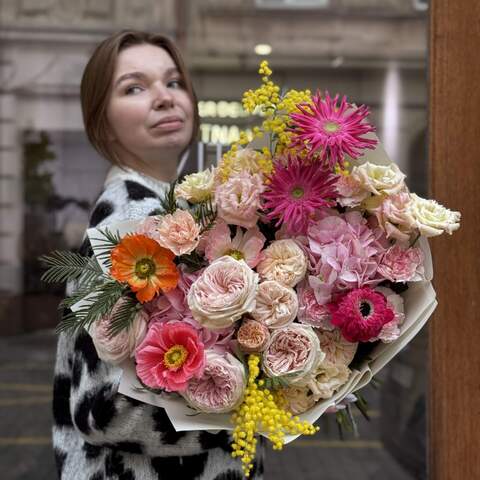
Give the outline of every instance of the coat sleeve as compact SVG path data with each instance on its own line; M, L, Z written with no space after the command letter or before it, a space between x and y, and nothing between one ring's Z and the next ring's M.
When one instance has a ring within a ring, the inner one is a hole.
M142 453L152 456L180 456L197 454L211 448L221 447L228 450L230 438L225 430L216 435L205 432L176 432L168 418L164 409L139 402L118 393L121 374L121 369L98 358L92 339L84 329L73 334L63 333L59 335L55 373L54 398L54 416L57 427L61 425L76 429L88 444L99 446L109 446L135 453ZM92 214L92 220L99 226L132 217L131 212L138 216L149 215L137 204L124 205L120 215L112 215L112 207L100 198ZM84 241L81 253L92 254L88 241ZM150 198L147 208L151 208L153 204Z

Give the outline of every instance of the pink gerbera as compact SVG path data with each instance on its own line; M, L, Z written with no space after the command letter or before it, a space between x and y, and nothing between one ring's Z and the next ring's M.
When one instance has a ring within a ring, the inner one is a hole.
M395 316L395 312L388 306L387 301L384 295L367 287L354 290L343 296L339 301L327 305L332 313L331 322L335 326L339 327L345 339L351 342L365 342L378 336L383 326L393 320Z
M375 127L364 121L370 110L364 105L356 107L348 102L344 95L339 106L337 106L338 94L332 99L327 91L323 100L319 91L311 102L297 105L301 113L291 113L289 117L293 120L290 130L295 133L292 137L292 146L307 150L310 159L318 152L320 159L326 169L331 169L338 163L343 166L345 153L354 159L362 155L365 148L374 149L378 141L361 136L375 131Z
M166 323L154 322L149 328L145 338L136 351L136 371L140 380L149 387L157 389L164 389L171 392L185 390L190 379L201 377L205 364L204 345L200 340L196 329L191 325L181 322L170 322Z
M305 233L308 226L309 220L316 210L322 207L329 207L334 206L337 193L335 187L337 176L319 169L317 164L307 165L302 163L296 158L289 157L287 164L275 161L275 169L268 186L268 190L262 194L264 208L270 211L266 214L268 219L278 219L276 227L284 223L290 233Z

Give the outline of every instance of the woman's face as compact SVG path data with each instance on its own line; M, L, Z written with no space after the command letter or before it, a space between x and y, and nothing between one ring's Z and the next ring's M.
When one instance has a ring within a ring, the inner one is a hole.
M192 102L184 86L180 73L170 55L162 48L149 44L143 44L129 47L120 52L115 69L107 111L110 134L110 141L114 141L114 147L122 163L129 164L141 161L152 167L161 167L161 161L175 162L191 140L193 128L193 107Z

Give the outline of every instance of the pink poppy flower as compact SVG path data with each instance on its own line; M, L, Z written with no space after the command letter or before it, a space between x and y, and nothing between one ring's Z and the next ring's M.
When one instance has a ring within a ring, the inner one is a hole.
M212 230L209 231L205 249L205 255L209 262L213 262L214 260L223 256L228 255L238 260L244 260L250 268L254 268L260 260L260 253L265 243L266 239L257 226L250 228L244 232L238 226L234 238L232 239L228 225L223 220L218 220Z
M170 392L182 391L186 389L190 379L200 377L203 372L205 361L204 345L199 339L197 332L193 327L182 322L166 323L154 322L150 326L146 336L136 351L136 371L140 380L149 387L156 389L164 389Z

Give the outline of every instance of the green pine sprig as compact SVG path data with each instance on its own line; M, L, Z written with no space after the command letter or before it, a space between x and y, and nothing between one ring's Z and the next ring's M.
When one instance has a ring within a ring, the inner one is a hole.
M57 328L57 333L65 331L70 331L74 332L80 328L84 328L88 329L92 323L96 321L101 317L110 313L113 307L126 291L128 287L116 281L108 281L92 288L90 292L91 298L76 312L70 311L63 317ZM86 288L82 293L85 294ZM86 299L84 294L82 298Z
M95 246L95 255L99 260L105 264L107 268L111 268L111 252L121 241L121 237L119 232L112 232L107 228L102 229L98 229L98 233L102 236L98 238L91 238L97 242Z
M137 299L129 295L122 296L122 301L113 314L112 317L109 328L109 336L115 336L123 330L128 330L132 324L136 315L142 308L142 306Z
M174 180L170 185L168 190L160 201L163 211L163 213L168 214L172 214L176 211L178 207L175 195L175 188L178 180Z
M205 201L195 205L193 212L193 216L196 221L201 227L201 234L203 234L214 226L217 215L216 210L214 206L211 197Z
M56 250L49 254L41 256L39 259L47 269L42 275L41 280L47 283L61 283L72 280L81 280L82 283L87 284L91 283L98 277L103 275L103 271L98 263L94 258L86 257L74 252L66 251L60 251Z

